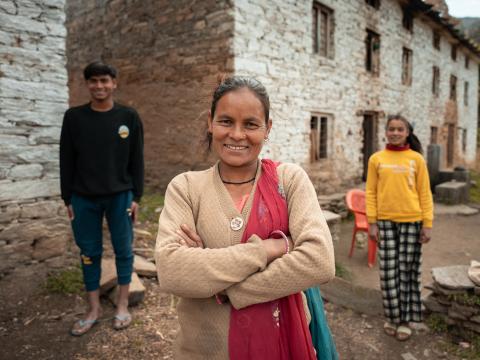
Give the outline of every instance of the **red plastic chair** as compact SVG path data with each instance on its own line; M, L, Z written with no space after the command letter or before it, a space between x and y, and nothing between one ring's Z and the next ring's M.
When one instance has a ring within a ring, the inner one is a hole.
M367 233L368 241L368 266L373 267L375 263L377 246L376 242L368 236L368 223L366 215L365 192L361 190L357 189L351 189L346 195L346 203L348 208L354 215L354 226L352 239L349 257L352 257L354 249L356 238L356 232L362 231Z

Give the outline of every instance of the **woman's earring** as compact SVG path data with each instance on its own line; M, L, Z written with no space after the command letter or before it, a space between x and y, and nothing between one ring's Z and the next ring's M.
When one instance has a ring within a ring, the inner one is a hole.
M264 141L266 144L269 140L269 138L267 137L266 138L265 136Z

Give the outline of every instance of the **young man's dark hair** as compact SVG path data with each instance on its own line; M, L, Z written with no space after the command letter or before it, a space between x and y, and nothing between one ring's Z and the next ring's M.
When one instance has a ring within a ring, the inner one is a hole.
M117 75L117 71L113 66L102 63L104 62L99 61L95 61L86 66L83 73L84 75L84 79L87 80L94 76L108 75L115 79Z

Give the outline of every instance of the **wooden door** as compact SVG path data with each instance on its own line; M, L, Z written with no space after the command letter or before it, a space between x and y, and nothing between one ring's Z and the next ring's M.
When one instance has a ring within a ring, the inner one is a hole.
M362 151L363 155L363 173L362 178L365 182L367 176L368 166L368 161L370 157L373 153L377 151L378 147L378 120L376 114L372 113L364 114L363 125L362 124L363 132L363 147Z

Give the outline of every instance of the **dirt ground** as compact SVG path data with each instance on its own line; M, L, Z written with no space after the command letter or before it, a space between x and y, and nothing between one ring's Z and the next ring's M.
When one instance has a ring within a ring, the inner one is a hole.
M111 328L112 306L107 300L103 300L104 314L102 320L92 331L80 338L70 336L68 332L72 324L86 309L86 303L80 295L49 294L41 287L47 275L45 267L41 263L18 269L0 280L0 359L9 359L172 359L172 346L178 326L175 311L171 306L170 296L160 293L155 279L144 279L147 290L144 302L132 309L134 321L131 327L122 331L116 331ZM328 302L326 309L328 319L341 359L399 359L408 360L447 359L463 359L454 353L461 345L452 345L450 336L432 333L415 334L408 342L400 343L382 332L383 318L360 314ZM478 242L480 215L468 218L452 217L444 218L445 222L440 231L450 236L451 240L446 242L453 252L466 250L458 249L457 240L465 229L473 227L472 240ZM346 223L344 231L349 231ZM364 256L359 252L358 257Z
M426 285L432 282L431 269L435 267L454 265L469 265L471 260L480 260L480 214L470 216L452 215L436 215L432 232L432 240L423 247L422 260L422 284ZM335 245L335 251L336 261L347 269L353 283L365 287L379 289L378 261L372 269L367 268L367 244L362 248L355 247L352 258L348 258L353 228L353 222L342 222L340 229L340 240ZM422 295L426 295L427 292L425 288Z

